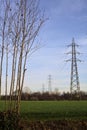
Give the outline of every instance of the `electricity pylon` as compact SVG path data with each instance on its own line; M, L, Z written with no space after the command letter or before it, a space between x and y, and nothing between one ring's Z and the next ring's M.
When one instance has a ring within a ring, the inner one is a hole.
M78 46L75 42L74 37L72 40L72 44L67 47L71 46L72 50L72 51L67 54L71 54L72 56L73 57L69 60L66 61L71 61L71 75L70 88L70 92L71 94L76 93L79 95L80 90L80 86L79 79L78 70L77 61L80 61L81 63L81 60L77 59L77 54L81 54L80 53L76 51L76 47L78 47Z
M51 75L48 75L48 91L50 95L52 92L52 88L51 79L52 81Z

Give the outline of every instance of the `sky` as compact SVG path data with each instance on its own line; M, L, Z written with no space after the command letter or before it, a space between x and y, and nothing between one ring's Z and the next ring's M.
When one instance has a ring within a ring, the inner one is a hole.
M39 7L42 12L44 11L44 16L48 19L44 24L39 33L38 40L42 45L42 47L34 53L33 54L28 60L27 65L27 71L26 71L24 87L29 89L32 91L42 91L43 83L44 85L44 91L48 91L48 75L51 75L52 80L51 78L52 90L54 91L56 87L60 92L64 92L70 91L70 80L71 66L71 62L66 62L66 60L71 58L71 55L67 55L66 53L71 51L71 47L67 47L68 44L69 46L72 42L72 38L74 37L75 41L79 46L77 49L81 54L77 57L83 61L80 64L78 61L78 69L80 85L80 89L83 91L87 91L87 82L86 78L87 72L87 49L86 51L87 45L87 0L40 0L40 4Z
M87 91L87 81L86 77L87 73L87 49L86 51L87 45L87 0L40 0L40 4L39 6L44 13L45 13L45 17L49 19L44 23L44 24L39 34L39 39L42 45L45 45L41 48L31 56L27 64L28 70L26 73L25 83L25 87L27 87L32 91L42 91L43 83L44 85L44 91L48 91L48 75L51 75L51 82L52 90L54 91L56 87L60 92L64 92L70 91L70 80L71 66L71 62L66 62L66 60L71 58L71 55L67 55L66 53L71 51L71 47L67 47L68 44L69 46L72 42L72 38L74 37L75 41L79 46L77 49L81 54L77 57L83 61L80 64L78 61L78 69L80 85L80 90L83 91Z

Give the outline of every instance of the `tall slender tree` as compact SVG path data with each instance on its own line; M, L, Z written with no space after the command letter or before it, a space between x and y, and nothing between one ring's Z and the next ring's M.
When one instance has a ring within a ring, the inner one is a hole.
M9 6L9 5L7 1L3 0L3 1L0 1L1 2L2 2L2 6L3 4L2 8L1 8L3 13L1 13L0 18L0 25L1 23L0 30L0 36L1 42L0 47L1 45L1 51L0 64L0 97L1 99L1 95L2 81L2 77L3 63L4 54L5 42L6 38L8 34L7 30L8 32L7 28L8 20Z
M4 13L1 15L2 19L0 22L1 24L1 33L0 37L2 42L1 44L1 48L0 67L0 96L1 94L1 87L2 89L1 83L2 79L2 75L3 67L2 69L3 64L4 52L6 52L6 71L5 88L5 94L7 98L8 81L7 83L8 76L9 74L10 80L10 102L9 106L10 110L13 110L15 107L15 109L19 114L20 110L20 104L21 96L24 84L24 81L26 69L27 59L28 61L29 56L32 52L36 51L38 47L38 45L35 41L36 38L42 26L45 21L44 15L41 15L40 12L39 8L39 4L38 0L13 0L15 1L8 0L4 0L4 2L1 1L3 4L2 9L3 7ZM10 49L12 62L8 65L8 53ZM10 69L11 75L8 71L9 65L11 69L11 71ZM12 101L15 99L15 102ZM7 42L8 40L8 44ZM5 50L6 48L6 51Z

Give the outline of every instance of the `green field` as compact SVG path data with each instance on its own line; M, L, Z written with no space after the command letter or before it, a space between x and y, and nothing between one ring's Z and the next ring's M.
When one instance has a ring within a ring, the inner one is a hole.
M52 120L57 119L83 119L81 120L87 119L87 101L22 101L21 104L21 116L26 119L35 120L46 120L50 119L50 120L54 119ZM0 110L4 109L3 108L3 104L4 103L0 102L1 106L0 104Z
M21 102L21 112L22 116L29 119L33 119L37 120L38 118L38 120L42 119L46 120L49 119L53 120L51 119L87 119L87 101L30 101L26 102Z

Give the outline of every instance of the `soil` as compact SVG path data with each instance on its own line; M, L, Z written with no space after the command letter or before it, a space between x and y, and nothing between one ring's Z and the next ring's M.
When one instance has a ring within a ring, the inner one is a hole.
M36 121L30 122L26 121L22 121L19 123L20 127L20 130L87 130L87 121L78 121L64 120L60 120L56 121Z

